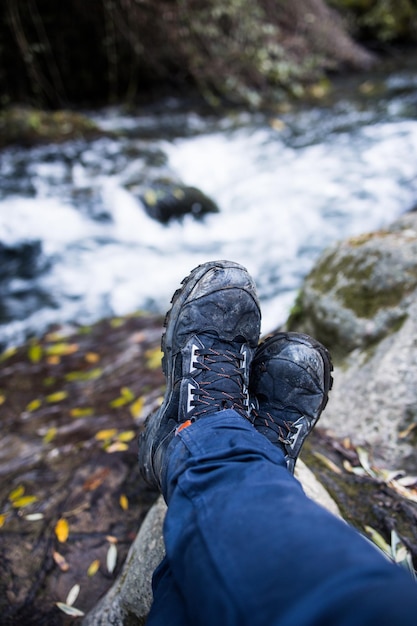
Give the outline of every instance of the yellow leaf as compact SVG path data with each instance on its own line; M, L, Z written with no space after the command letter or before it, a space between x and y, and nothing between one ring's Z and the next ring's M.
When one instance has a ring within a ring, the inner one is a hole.
M13 502L18 499L22 497L25 492L25 487L22 485L20 485L14 489L9 495L9 501Z
M57 433L57 428L55 427L50 427L46 433L43 438L43 443L46 444L50 443L55 437Z
M109 403L112 408L118 408L127 404L128 404L129 400L122 396L119 396L119 397L115 399Z
M380 533L371 527L366 525L364 528L369 535L374 544L380 548L384 552L389 555L391 552L390 547Z
M92 363L97 363L100 359L100 355L96 353L92 352L88 352L85 356L85 360L89 363L94 364Z
M129 409L131 414L134 419L138 418L142 412L145 401L144 396L137 398L134 403L130 405Z
M55 342L62 341L64 337L62 333L56 332L50 332L45 336L45 340L48 342Z
M94 576L97 572L99 568L100 564L100 561L97 559L93 561L92 562L88 568L87 573L88 576L90 577Z
M120 442L116 441L117 442L114 442L106 448L106 452L111 453L128 450L128 445L125 443Z
M41 359L43 354L43 350L41 346L36 343L29 346L28 353L29 360L33 363L38 363Z
M86 371L80 371L70 372L65 375L66 380L70 381L83 381L94 380L98 378L102 375L102 368L96 368Z
M16 499L12 501L12 506L15 508L23 508L37 501L39 499L35 496L23 496L21 497Z
M66 519L62 518L60 518L57 523L55 527L55 533L57 538L59 542L64 543L67 541L69 534L69 525Z
M0 355L0 362L4 361L13 356L17 353L17 348L15 347L11 347L7 349Z
M0 405L1 405L5 402L6 398L6 396L2 394L0 394Z
M160 367L161 367L161 362L163 354L162 353L161 349L159 347L152 349L148 350L145 352L145 356L147 360L146 364L149 369L156 369Z
M80 407L76 408L78 407L71 409L70 413L71 417L77 418L80 417L87 417L92 415L94 411L93 412L93 408L88 407L82 408Z
M5 514L0 514L0 528L2 528L7 518L7 515Z
M39 399L35 399L33 400L27 404L26 409L28 412L32 412L37 410L42 404L41 400Z
M95 439L101 441L109 440L117 434L117 429L104 429L106 430L101 430L96 433L95 435Z
M135 397L132 391L127 387L123 387L120 391L121 391L121 395L110 403L110 405L114 408L118 407L123 406L128 403L133 401Z
M136 435L135 431L131 430L127 431L123 431L117 435L117 440L120 441L124 442L128 442L132 441L135 437Z
M73 344L67 343L61 342L63 343L58 343L51 345L46 348L46 352L48 356L64 356L68 355L73 354L78 351L79 347L78 344Z
M112 328L118 328L122 326L124 324L125 320L122 318L114 318L110 320L110 324Z
M49 403L55 403L60 402L67 398L68 396L68 392L64 391L59 391L46 396L46 401Z
M119 503L121 508L125 511L128 510L129 506L128 497L127 499L126 495L122 494L119 499Z
M324 455L318 452L314 452L313 454L326 466L332 471L337 474L341 474L342 472L338 466L330 459L328 458Z

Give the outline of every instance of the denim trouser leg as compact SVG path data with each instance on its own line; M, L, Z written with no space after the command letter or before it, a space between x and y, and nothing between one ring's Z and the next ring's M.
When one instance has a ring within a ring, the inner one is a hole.
M372 545L346 524L306 497L298 481L287 471L282 452L256 431L247 421L230 409L201 419L179 433L170 446L165 491L168 507L164 531L169 576L180 593L181 600L171 593L171 599L155 584L154 615L160 602L168 601L183 607L191 626L364 626L414 626L417 622L417 587L406 572L388 562ZM152 619L152 626L167 626L169 622Z
M185 611L186 609L184 600L179 589L176 584L167 558L165 557L154 573L152 583L153 592L155 597L157 597L157 601L153 603L148 619L146 623L150 626L153 624L157 625L172 626L187 626L188 622Z

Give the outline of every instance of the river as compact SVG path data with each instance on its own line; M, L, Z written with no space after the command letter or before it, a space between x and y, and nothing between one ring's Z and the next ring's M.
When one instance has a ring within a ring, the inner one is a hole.
M0 163L0 241L3 247L3 270L0 280L0 343L4 346L19 343L29 336L43 333L51 323L89 323L106 316L120 316L139 309L164 313L181 279L196 265L209 259L226 258L240 262L248 268L257 283L263 311L263 332L269 332L284 322L304 278L323 249L342 238L386 226L401 213L417 205L417 72L405 69L386 78L381 89L364 80L345 90L333 104L305 107L272 116L244 113L218 118L182 111L177 102L169 101L153 113L126 114L118 108L88 113L104 129L119 132L119 137L34 147L30 149L13 147L2 152ZM201 190L215 201L221 210L198 221L191 216L164 226L147 215L134 189L159 173L168 174Z

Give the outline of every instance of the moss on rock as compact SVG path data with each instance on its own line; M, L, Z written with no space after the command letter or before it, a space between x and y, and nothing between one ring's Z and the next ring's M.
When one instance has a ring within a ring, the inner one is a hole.
M0 149L12 144L30 146L40 143L58 143L72 139L89 138L97 137L103 133L92 120L78 113L62 110L49 112L27 107L10 107L0 111Z

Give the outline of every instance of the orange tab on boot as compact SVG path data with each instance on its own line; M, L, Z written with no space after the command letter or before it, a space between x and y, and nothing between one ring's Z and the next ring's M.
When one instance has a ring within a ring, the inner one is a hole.
M193 423L192 420L188 419L176 429L175 435L176 435L181 431L189 426Z

